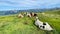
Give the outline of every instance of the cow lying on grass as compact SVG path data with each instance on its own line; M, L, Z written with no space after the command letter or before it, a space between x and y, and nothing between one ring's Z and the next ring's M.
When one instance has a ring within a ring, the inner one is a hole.
M40 29L49 31L53 30L51 26L46 22L44 23L39 20L37 16L36 18L35 25L39 27Z
M20 18L25 17L21 14L19 14L18 17Z
M31 11L30 15L34 17L34 16L38 16L37 15L36 13L32 13Z
M31 14L29 13L26 14L28 15L26 16L31 17Z
M27 16L30 17L36 17L38 15L35 13L31 13L33 12L28 13L27 11Z

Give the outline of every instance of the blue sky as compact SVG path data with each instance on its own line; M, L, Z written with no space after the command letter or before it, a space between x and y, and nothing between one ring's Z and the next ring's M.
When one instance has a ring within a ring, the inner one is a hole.
M60 7L60 0L0 0L0 10L17 10L18 9L22 10L26 9L30 9L43 8L49 8Z

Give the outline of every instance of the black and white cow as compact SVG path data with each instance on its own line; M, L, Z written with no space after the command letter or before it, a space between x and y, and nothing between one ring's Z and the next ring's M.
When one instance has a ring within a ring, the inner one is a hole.
M49 31L53 30L51 26L46 22L44 23L37 18L39 17L36 17L35 25L39 27L40 29Z

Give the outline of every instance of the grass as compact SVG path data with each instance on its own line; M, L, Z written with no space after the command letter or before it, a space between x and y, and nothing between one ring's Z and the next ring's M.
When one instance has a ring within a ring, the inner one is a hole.
M34 25L34 23L35 17L30 17L32 18L26 17L26 16L22 18L18 18L16 13L16 15L1 16L0 19L0 34L59 34L60 32L60 25L59 27L60 23L60 16L55 15L55 12L53 15L55 16L51 16L51 14L49 12L43 15L42 13L37 13L40 20L44 22L47 22L53 27L54 31L50 31L49 33L49 31L45 31L38 28ZM49 14L49 15L48 16L48 14Z

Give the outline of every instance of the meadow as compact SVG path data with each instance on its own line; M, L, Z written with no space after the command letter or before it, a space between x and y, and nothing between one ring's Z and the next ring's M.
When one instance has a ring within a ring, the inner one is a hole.
M39 20L43 21L44 22L48 22L54 30L52 31L45 31L40 29L34 25L35 17L31 17L31 18L26 16L22 18L18 18L17 15L19 14L8 15L4 16L0 16L0 34L60 34L60 15L58 11L56 12L51 12L53 11L49 12L41 12L43 13L39 12L37 13L39 18Z

